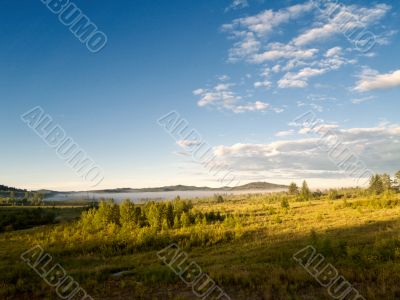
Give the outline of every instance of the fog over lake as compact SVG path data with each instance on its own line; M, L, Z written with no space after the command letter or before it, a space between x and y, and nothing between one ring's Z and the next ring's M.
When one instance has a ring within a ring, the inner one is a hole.
M98 199L104 198L108 199L111 198L118 202L128 198L134 202L139 202L149 200L164 200L173 199L178 196L184 199L193 198L199 198L208 197L212 196L216 194L221 195L233 195L248 194L267 193L271 193L283 191L287 189L270 189L268 190L254 190L232 191L172 191L150 192L138 192L116 193L83 192L63 193L56 194L45 198L45 200L55 201L60 200L70 200L93 199L100 200Z

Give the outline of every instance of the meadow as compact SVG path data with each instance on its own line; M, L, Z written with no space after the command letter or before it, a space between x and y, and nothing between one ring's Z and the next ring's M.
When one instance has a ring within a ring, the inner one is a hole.
M233 299L331 299L326 290L292 258L294 254L310 244L330 263L367 299L400 299L400 236L400 194L392 191L376 194L364 189L343 189L326 192L315 192L307 198L288 193L239 195L226 197L217 196L202 199L165 201L160 203L152 202L140 205L126 201L119 205L110 200L100 203L99 208L83 209L60 222L24 230L6 231L0 234L0 299L59 299L54 289L48 286L20 257L21 253L39 244L95 299L198 299L173 271L158 258L157 252L174 242L194 261Z

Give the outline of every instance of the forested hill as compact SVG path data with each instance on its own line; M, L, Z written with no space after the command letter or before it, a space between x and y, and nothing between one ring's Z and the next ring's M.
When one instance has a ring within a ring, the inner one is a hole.
M262 190L285 189L289 186L265 182L253 182L251 183L234 187L223 187L217 188L190 186L180 185L159 187L149 188L123 188L100 190L93 191L91 192L104 193L117 193L140 192L156 192L179 191L195 191L199 190L202 191L230 191L253 190Z
M254 182L234 187L223 187L217 188L190 186L180 185L159 187L149 188L122 188L99 190L92 191L90 192L105 193L118 193L141 192L157 192L180 191L198 191L196 190L205 191L235 191L258 190L264 190L285 189L289 187L285 185L281 185L267 182ZM28 190L11 187L4 185L0 185L0 193L10 192L23 193ZM39 190L35 192L37 192L46 195L63 193L65 192L60 192L48 190ZM73 193L72 191L67 193Z
M254 182L247 184L231 188L231 190L261 190L280 189L284 189L289 187L285 185L283 185L275 184L267 182Z
M10 191L17 192L26 192L26 190L24 189L20 189L12 187L11 187L4 185L0 185L0 191L3 192L12 192Z

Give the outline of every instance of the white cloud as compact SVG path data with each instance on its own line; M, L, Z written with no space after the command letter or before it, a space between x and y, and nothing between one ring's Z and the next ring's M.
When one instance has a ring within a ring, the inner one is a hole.
M275 134L276 137L284 137L293 135L294 131L295 130L290 129L292 130L282 131L280 131Z
M287 72L278 82L278 88L303 88L308 86L308 82L310 78L317 76L322 75L328 72L338 69L344 65L349 64L353 64L357 61L347 59L339 55L340 53L339 49L332 48L330 52L328 49L330 56L329 57L307 63L303 62L298 65L309 65L301 69L297 73L291 72ZM290 69L295 67L295 65L289 65L294 61L290 61L285 68L285 70ZM331 55L335 55L333 57Z
M318 41L318 39L325 39L330 36L334 33L338 32L338 29L332 24L326 24L321 27L317 28L313 28L294 39L294 44L298 46L303 46L312 42Z
M278 10L266 10L255 15L237 19L230 23L223 26L223 30L229 32L232 39L237 41L229 51L229 61L234 62L241 60L256 64L273 64L268 69L276 74L283 71L288 72L276 82L279 88L302 88L307 87L310 78L338 69L347 64L354 64L357 60L346 58L342 47L336 46L326 49L323 54L317 47L307 47L311 41L319 41L340 32L340 30L363 26L368 26L379 20L390 10L390 6L378 4L368 8L355 5L346 6L341 4L336 14L331 18L315 7L310 0L303 4L291 6ZM292 39L287 43L269 41L274 32L280 32L281 26L304 15L308 14L315 25ZM255 87L263 86L262 81L257 81ZM272 85L271 79L268 79L266 86ZM345 23L345 29L341 27Z
M313 9L313 5L310 0L306 3L292 6L276 11L269 9L255 15L247 17L234 20L231 24L227 24L223 25L223 29L228 30L236 30L240 31L244 30L250 32L252 32L260 36L264 36L270 33L277 27L282 24L286 23L299 17L304 13Z
M306 1L305 3L286 7L278 10L268 9L256 14L236 19L229 23L222 26L222 30L228 34L233 44L229 51L228 61L233 62L243 61L249 63L262 65L261 69L257 75L253 75L253 87L245 89L242 97L240 91L233 91L234 85L228 83L229 77L219 77L221 83L209 89L200 89L193 92L199 97L198 106L213 106L218 109L225 109L237 113L241 112L263 110L267 108L258 109L255 101L246 101L258 93L254 88L265 88L278 87L273 93L279 93L277 89L292 88L304 88L311 86L310 82L317 77L339 69L346 65L354 64L358 61L353 57L359 57L349 49L345 50L337 44L320 45L326 39L330 38L339 33L343 35L345 30L360 28L366 28L375 24L383 18L391 8L389 5L382 4L356 5L339 5L335 13L328 16L314 5L313 1ZM300 27L297 35L286 35L285 28L287 23L293 23L300 18L309 20L309 25L305 27ZM324 109L323 105L311 102L310 106L319 111ZM269 107L269 111L282 112L282 108ZM238 87L250 83L243 79L238 83ZM392 35L396 32L391 30L390 34L381 35L387 37ZM234 1L238 6L240 6L240 1ZM319 84L314 82L313 88ZM332 7L325 7L326 11ZM279 36L279 40L272 39ZM288 36L287 41L283 40Z
M266 176L274 174L282 178L341 178L348 175L329 159L326 149L320 146L320 138L311 136L293 140L285 140L264 144L246 144L240 143L229 146L220 145L214 148L214 153L220 162L225 164L234 170L246 174L262 174ZM358 128L342 129L333 124L323 125L322 132L330 132L338 137L342 144L361 160L368 168L378 172L391 172L397 170L400 157L400 129L398 125L367 128Z
M273 111L279 114L280 113L284 112L285 110L283 108L279 108L275 107L274 109L273 107Z
M323 11L321 18L325 23L316 27L307 30L303 33L293 39L293 43L298 46L304 46L309 44L323 41L337 34L351 33L354 29L363 29L367 27L383 17L390 9L391 7L385 4L378 4L371 8L361 7L354 5L347 6L343 5L338 5L334 17L327 12L332 8L328 6L325 11L326 15L325 17Z
M281 88L303 88L307 86L308 86L308 79L311 77L323 74L328 70L324 69L318 69L308 68L308 67L301 70L297 73L292 73L290 72L285 74L283 78L281 78L278 82L278 87Z
M226 83L227 84L223 83L221 83L217 85L213 88L217 91L220 92L225 91L229 91L230 88L234 86L234 84Z
M227 75L222 75L217 77L218 79L218 80L222 81L226 81L230 80L230 77Z
M332 47L334 48L330 48L326 53L325 56L329 58L332 57L338 56L342 54L342 48L340 47Z
M229 51L229 61L234 62L243 59L253 60L253 56L259 52L262 44L260 40L261 38L265 38L277 28L281 25L297 18L309 11L313 10L313 5L311 1L305 2L307 3L292 6L276 11L271 10L269 9L255 15L243 18L235 19L232 23L223 25L222 30L231 34L232 38L238 40Z
M249 104L235 106L232 110L236 113L240 113L258 111L266 111L269 107L270 105L267 103L259 101L257 101L253 103L247 103Z
M279 73L281 71L281 67L278 63L277 65L273 66L271 70L276 73Z
M370 101L371 100L376 98L373 96L367 96L369 97L357 98L351 99L351 102L354 104L360 104L364 102Z
M257 53L260 49L261 48L261 44L256 38L253 32L241 32L236 34L236 36L241 37L240 41L235 43L233 47L229 50L229 56L228 60L231 62L235 62L245 57L251 57Z
M318 54L318 49L312 48L314 49L300 49L292 45L287 44L287 45L280 43L272 43L268 45L268 50L260 54L255 54L251 60L256 63L262 63L266 61L273 61L281 59L294 59L292 58L301 59L309 59L314 57L317 52Z
M380 45L389 45L391 41L390 42L390 38L394 35L398 33L398 30L388 30L390 31L386 31L379 35L377 35L375 41Z
M270 88L272 83L270 81L266 80L264 81L258 81L254 83L254 87L258 88L262 87L266 88Z
M226 8L226 11L240 9L247 7L249 5L247 0L233 0L231 4Z
M364 68L364 69L359 76L359 79L356 84L353 90L360 92L365 92L373 90L381 89L385 89L392 88L400 86L400 70L397 70L390 73L383 74L379 74L379 72L368 68Z
M320 43L338 33L348 36L354 35L353 29L364 29L374 24L383 18L391 8L388 4L377 4L371 7L364 7L357 5L347 5L341 4L334 8L329 4L325 7L318 9L312 1L306 1L305 3L291 6L277 10L268 9L257 14L250 16L233 20L231 23L223 25L222 30L228 32L234 40L237 40L229 52L229 60L235 62L242 59L250 62L257 63L282 59L311 59L316 53L316 48L307 49L304 47L310 44ZM304 16L307 13L315 25L311 28L307 28L304 32L295 37L288 44L276 43L266 43L275 32L280 32L281 26ZM388 37L398 32L393 30L387 31L381 36L377 34L377 42L381 44L387 43ZM327 57L333 57L340 54L340 47L334 47L327 53ZM335 14L329 13L333 10ZM267 48L266 52L263 48Z
M200 95L208 91L204 89L197 89L193 91L193 94L196 95Z
M242 97L238 95L229 89L234 85L232 84L224 84L220 83L210 90L208 89L198 89L192 92L195 95L201 97L197 104L201 107L203 107L208 105L212 105L218 107L223 107L228 108L234 106L235 103L239 101Z
M200 98L197 103L200 107L210 106L220 110L222 109L229 110L235 113L239 113L261 111L265 111L269 108L269 104L261 101L250 102L246 103L242 103L242 97L235 93L232 89L236 85L231 83L219 83L210 89L197 89L193 91L193 95L200 96Z
M306 81L302 80L294 80L292 77L291 79L292 75L293 74L289 73L285 75L287 77L284 77L278 81L278 87L281 88L303 88L308 86L308 84Z

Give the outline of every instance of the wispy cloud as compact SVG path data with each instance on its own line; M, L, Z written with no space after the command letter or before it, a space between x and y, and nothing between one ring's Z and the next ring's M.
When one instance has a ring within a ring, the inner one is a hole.
M224 10L226 11L240 9L244 8L249 6L249 4L247 0L233 0L232 3Z
M379 72L375 70L368 68L364 68L359 75L359 79L356 84L354 90L358 92L367 92L372 90L385 89L391 88L400 87L400 70L398 70L384 74L379 74Z
M205 106L213 107L220 110L222 109L229 110L235 113L239 113L259 111L265 111L269 108L269 104L261 101L249 102L242 101L242 97L241 97L231 89L236 85L232 83L220 82L213 87L208 89L198 89L193 91L193 94L200 97L197 103L201 107L207 107Z
M369 97L355 98L351 99L351 102L354 104L359 104L375 99L375 97L373 96L367 96Z
M304 4L295 5L276 11L269 9L261 12L255 15L243 18L236 19L232 23L223 25L223 29L230 30L236 33L242 31L252 32L260 36L265 36L272 32L275 28L281 25L297 18L305 12L312 10L314 8L310 0Z
M318 51L319 50L314 48L310 49L300 49L292 45L288 44L287 45L280 43L272 43L268 45L268 50L260 54L256 54L251 58L251 62L259 63L263 63L267 61L275 61L281 59L309 59L313 58Z
M189 147L200 145L202 142L203 141L193 140L180 140L176 142L177 144L178 145L184 148Z
M324 41L329 38L335 35L340 34L344 31L350 32L358 28L363 28L367 27L383 17L390 9L390 6L383 4L378 4L371 8L361 7L355 5L345 6L346 5L337 6L337 11L333 18L327 18L323 15L331 15L322 11L319 18L324 23L307 30L295 38L293 39L293 43L298 46L304 46L312 43L313 44ZM329 4L325 10L331 10L332 8Z
M325 55L325 56L329 58L333 57L337 57L341 55L342 53L342 48L337 46L338 47L335 47L328 49Z
M256 55L261 48L262 40L266 38L278 27L283 24L296 19L306 12L310 11L314 8L311 2L305 2L307 3L292 6L276 11L269 9L252 16L236 19L232 23L223 25L222 30L230 33L233 38L238 40L230 50L229 55L229 61L237 61L243 59L249 59L252 61L256 61L253 56Z
M259 88L261 88L262 87L267 89L271 87L272 83L270 81L266 80L264 81L258 81L254 83L254 87Z
M310 1L277 10L268 9L254 15L236 19L229 23L222 26L222 30L229 34L234 43L229 52L228 61L233 62L243 61L254 64L267 64L275 74L286 72L275 82L278 88L303 88L308 86L309 79L336 70L348 64L354 64L357 60L348 57L351 51L344 51L342 47L338 45L323 50L324 42L338 34L342 34L344 30L349 31L358 28L363 28L374 25L379 21L390 11L391 7L385 4L376 4L371 6L349 5L339 5L336 12L332 17L327 17L326 11L319 9ZM312 25L307 27L289 39L288 43L273 41L273 38L284 30L283 25L306 16L309 18ZM270 79L265 81L257 81L255 87L271 87L275 83ZM392 29L391 34L384 34L385 39L394 34ZM325 10L333 9L328 5Z
M297 73L286 73L283 78L278 81L278 86L281 88L294 87L299 88L306 87L308 84L308 79L315 76L320 75L326 72L328 70L326 69L318 69L308 68L308 67L301 70Z
M282 131L280 131L275 134L276 137L283 137L290 136L294 134L294 130L290 129L292 130Z
M250 112L255 111L266 111L270 106L269 104L264 102L258 101L257 101L253 103L248 103L243 105L239 105L235 106L232 110L236 113Z

